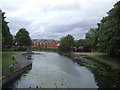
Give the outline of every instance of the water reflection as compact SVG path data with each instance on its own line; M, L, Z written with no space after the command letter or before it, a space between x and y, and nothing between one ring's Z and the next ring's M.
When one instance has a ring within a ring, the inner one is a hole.
M71 60L68 58L64 56L62 56L56 53L40 52L34 52L37 53L41 53L39 54L34 54L32 55L33 61L32 61L33 63L32 68L28 73L24 73L20 78L21 79L16 80L13 84L10 85L10 87L15 88L96 88L97 86L94 77L93 73L91 72L86 68L79 65L75 63Z

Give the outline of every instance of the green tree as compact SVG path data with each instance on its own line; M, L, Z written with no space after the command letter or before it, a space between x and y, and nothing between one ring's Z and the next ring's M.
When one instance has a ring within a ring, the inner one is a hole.
M107 13L109 15L105 17L104 16L100 23L98 23L98 28L96 29L89 29L91 30L87 33L86 34L86 38L90 39L93 45L92 46L96 48L96 46L98 50L103 52L107 52L109 55L113 55L120 56L120 1L118 2L117 2L111 10Z
M24 47L22 46L31 46L32 42L30 36L29 37L29 32L24 28L23 28L19 29L20 30L16 33L15 40L15 44L16 44L22 48Z
M98 29L96 28L92 28L86 33L86 37L85 38L90 42L91 46L91 48L95 49L96 50L97 49L98 37Z
M99 29L98 34L99 32L98 37L98 41L97 46L99 49L99 51L106 52L108 45L109 38L108 37L109 30L108 29L108 23L106 23L108 19L107 15L106 17L104 17L98 25L98 31Z
M120 54L120 1L118 2L114 5L114 9L113 7L108 13L108 16L104 17L101 21L100 25L98 26L99 30L99 42L100 50L102 47L105 51L106 50L107 53L111 55L115 55L119 56Z
M92 49L92 44L90 40L91 39L81 39L77 41L76 42L76 47L78 48L82 46L83 48L84 46L84 50L87 51L91 49Z
M4 17L5 13L3 11L2 16L2 47L5 48L10 48L13 44L13 37L11 33L10 32L9 28L7 24L9 23L5 21L5 18L7 17Z
M74 37L73 36L68 34L67 36L60 39L60 43L59 50L62 51L67 52L71 51L72 47L75 46Z

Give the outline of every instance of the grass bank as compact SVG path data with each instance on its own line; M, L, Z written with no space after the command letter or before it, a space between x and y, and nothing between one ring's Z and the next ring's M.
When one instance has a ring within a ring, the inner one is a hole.
M10 65L16 62L16 60L12 60L12 55L17 53L21 53L22 52L9 51L6 51L2 52L2 62L1 60L2 64L2 67L5 67Z
M109 66L113 68L120 68L120 61L118 57L113 57L109 56L105 53L93 52L95 53L91 52L86 52L82 53L74 53L72 54L82 55L86 55L86 58L88 58L97 62L102 63Z
M87 56L91 59L93 59L97 61L102 62L102 63L110 66L114 68L120 68L120 67L119 63L113 62L115 61L110 61L109 59L105 58L102 56ZM104 56L107 57L109 56ZM114 60L114 59L113 58L113 60Z
M85 66L86 67L94 74L96 82L99 88L120 88L119 83L120 85L120 78L119 80L120 76L120 70L116 63L114 64L109 61L105 62L107 59L102 59L101 61L101 58L99 58L96 56L97 57L85 55L81 54L83 55L78 54L74 54L69 52L70 53L63 53L65 52L61 53L60 54L68 57L72 59L70 60L74 60L73 61L81 66Z
M30 50L35 51L44 51L53 52L57 52L59 50L56 48L33 48Z
M61 51L57 52L61 55L66 56L70 58L72 58L73 54L70 52L59 52Z

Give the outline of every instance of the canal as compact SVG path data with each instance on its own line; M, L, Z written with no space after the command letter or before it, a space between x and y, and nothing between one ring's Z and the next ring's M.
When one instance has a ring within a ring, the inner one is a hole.
M81 66L74 62L68 58L64 56L60 55L56 53L46 52L34 52L38 54L33 54L32 56L32 60L33 64L32 65L32 69L29 71L21 75L21 77L13 82L9 84L9 88L96 88L98 87L94 77L94 75L90 70L83 66Z

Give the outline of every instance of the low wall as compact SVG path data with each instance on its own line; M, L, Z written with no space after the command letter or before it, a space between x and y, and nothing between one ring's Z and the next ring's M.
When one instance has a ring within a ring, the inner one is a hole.
M3 86L18 76L27 70L31 69L32 65L32 62L31 62L26 65L16 70L10 74L2 78L2 86Z

